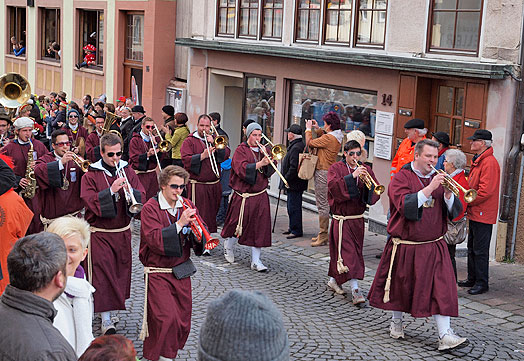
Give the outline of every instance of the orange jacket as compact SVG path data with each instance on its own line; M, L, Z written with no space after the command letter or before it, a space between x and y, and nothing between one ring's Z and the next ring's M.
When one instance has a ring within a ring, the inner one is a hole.
M415 145L409 138L405 138L400 145L395 156L392 161L390 174L391 178L406 164L414 160L414 151Z
M497 220L499 200L500 176L500 168L496 159L493 155L493 149L491 146L481 154L476 160L472 161L470 174L468 180L469 186L477 191L477 198L472 202L468 204L467 215L470 220L488 224L496 224Z

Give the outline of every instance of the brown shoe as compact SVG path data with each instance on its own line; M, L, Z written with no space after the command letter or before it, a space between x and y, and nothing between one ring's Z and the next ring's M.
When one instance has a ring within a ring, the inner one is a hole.
M319 216L319 233L315 241L311 243L311 247L316 247L326 245L328 242L329 217L323 217Z

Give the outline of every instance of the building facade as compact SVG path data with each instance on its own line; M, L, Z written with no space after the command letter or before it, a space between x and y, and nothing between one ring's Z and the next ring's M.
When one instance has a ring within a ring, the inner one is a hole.
M52 91L65 91L69 99L79 102L86 93L95 98L105 93L109 102L114 102L119 96L136 97L146 110L148 115L160 119L160 111L166 100L166 90L174 76L175 46L176 2L159 0L137 1L97 0L93 1L61 0L0 0L0 17L5 27L4 37L0 37L0 72L19 72L28 78L34 94L48 94ZM95 64L78 69L75 65L82 63L86 53L83 49L88 44L94 47ZM11 43L12 37L25 47L23 54L16 54Z
M437 0L415 1L363 0L204 0L191 4L188 36L177 35L177 49L188 48L186 111L192 120L200 114L215 111L222 113L224 120L223 126L229 133L233 147L241 142L241 123L250 118L262 124L265 133L275 142L285 143L285 130L292 122L303 126L308 118L321 122L322 115L329 111L336 111L342 118L344 132L360 128L366 135L370 162L381 184L388 185L391 162L398 145L405 136L403 126L407 120L416 117L424 119L430 132L445 131L449 134L453 145L463 150L471 161L472 155L468 138L478 128L488 129L493 133L495 154L504 174L507 155L511 148L521 61L519 45L522 37L523 5L520 0ZM384 231L389 199L384 195L369 211L370 230ZM493 233L491 255L500 259L505 255L509 234L500 234L505 225ZM277 194L278 180L275 176L271 185L271 193ZM309 188L310 197L315 189Z

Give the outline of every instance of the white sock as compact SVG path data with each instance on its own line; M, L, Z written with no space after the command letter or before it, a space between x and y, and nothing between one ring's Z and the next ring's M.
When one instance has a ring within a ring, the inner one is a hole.
M171 361L174 359L163 357L164 356L160 356L158 360L159 361Z
M105 311L107 312L102 312L100 313L102 321L102 322L106 321L110 321L111 317L110 311Z
M252 264L258 264L260 261L261 248L253 247L251 247L252 252Z
M239 238L234 237L230 237L225 240L225 242L224 246L229 250L233 250L234 245L238 239Z
M392 319L394 320L398 320L402 321L403 312L399 311L392 311Z
M329 282L332 282L337 283L335 279L332 277L331 276Z
M358 280L356 279L352 279L348 281L348 282L350 286L352 291L358 290Z
M450 316L443 316L439 314L435 315L433 315L434 320L435 320L439 335L440 339L441 338L447 333L450 328Z

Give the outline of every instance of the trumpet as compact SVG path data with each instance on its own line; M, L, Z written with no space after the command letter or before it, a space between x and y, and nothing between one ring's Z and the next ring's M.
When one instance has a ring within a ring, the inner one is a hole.
M204 249L211 250L218 246L219 242L218 238L211 236L209 232L205 227L201 218L199 215L195 214L195 220L190 222L190 226L193 233L199 242L203 242ZM181 202L183 210L192 209L192 208L189 202L181 196L178 196Z
M363 167L365 171L359 175L359 177L366 187L370 190L374 187L374 193L379 196L385 191L385 187L386 186L377 184L377 183L369 173L361 161L357 161L358 165L362 167Z
M216 136L214 140L214 144L215 148L220 149L224 149L227 147L228 143L228 138L225 136L219 134L216 128L213 123L212 121L211 123L211 130L213 134L214 132Z
M457 198L460 196L460 191L464 192L464 199L466 203L470 203L474 201L477 196L477 192L475 189L471 189L467 190L456 181L447 173L444 170L436 169L432 164L431 167L435 172L445 174L445 179L442 185L447 189L453 193Z
M285 178L281 173L273 162L273 160L269 155L265 147L257 141L256 140L256 144L264 155L264 156L268 158L270 162L269 164L273 167L278 176L280 177L286 188L289 188L289 184ZM272 150L272 155L278 160L280 160L284 157L279 158L275 156L275 154L274 150L276 146L272 144L266 136L267 141L273 145ZM284 146L284 156L286 152L285 147ZM277 154L281 154L283 153L279 153ZM263 134L262 135L265 137ZM276 145L279 146L281 145Z
M143 207L143 204L136 201L136 198L134 197L133 190L128 180L127 176L123 167L119 168L118 166L118 162L114 162L115 166L117 170L117 177L126 179L123 188L125 197L128 204L130 204L129 208L129 212L133 214L139 213Z
M80 167L83 172L87 172L89 167L91 163L89 160L85 160L81 157L75 153L72 153L73 157L73 161Z

